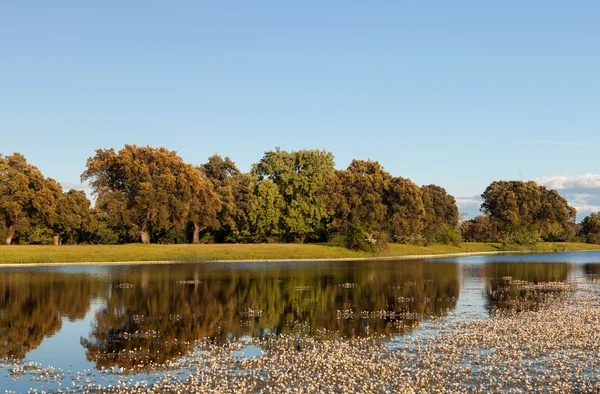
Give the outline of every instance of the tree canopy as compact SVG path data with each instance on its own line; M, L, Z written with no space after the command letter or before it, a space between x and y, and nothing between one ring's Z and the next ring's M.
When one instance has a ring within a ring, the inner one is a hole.
M267 151L262 159L253 166L252 172L257 178L258 183L268 178L276 186L283 202L280 216L281 220L279 226L281 234L286 241L303 240L307 236L317 233L323 223L328 217L326 207L320 203L319 195L325 182L334 171L334 159L331 153L318 150L304 150L287 152L277 148L273 151Z
M483 202L481 208L484 214L489 216L492 221L498 225L502 234L503 242L508 243L534 243L539 239L556 240L568 233L570 224L575 223L576 211L573 207L569 206L567 200L560 196L556 190L550 190L531 181L527 182L519 181L495 181L487 187L482 196Z
M28 163L23 155L16 153L10 156L0 156L0 216L5 228L5 244L11 244L14 233L21 226L25 226L37 222L48 223L53 215L56 204L61 192L60 184L50 178L45 178L38 168Z
M591 213L590 215L584 218L581 224L581 228L580 233L584 237L586 242L591 243L600 244L600 213Z
M176 153L165 148L139 147L135 145L127 145L117 153L114 149L98 149L94 157L88 158L86 171L82 175L82 181L89 181L97 198L97 204L99 208L115 214L123 225L131 227L140 237L143 243L150 243L150 229L157 227L169 228L180 225L191 216L191 220L200 226L216 221L216 213L220 207L220 203L212 190L212 185L202 179L199 170L184 162Z
M514 181L495 181L483 191L482 216L461 222L455 199L439 185L418 186L408 178L392 175L376 160L353 160L345 170L335 170L333 154L324 150L287 151L277 148L269 151L245 173L229 158L215 154L198 166L187 163L173 151L160 147L126 145L121 149L99 149L87 161L87 167L80 179L90 183L94 200L93 205L83 191L72 190L63 193L59 184L28 163L22 155L0 156L0 232L7 242L38 243L98 243L157 242L164 243L237 242L327 242L364 250L383 250L388 242L423 244L469 241L498 241L521 244L533 243L540 239L551 241L571 240L579 236L591 243L600 238L596 214L589 215L580 226L575 223L575 209L557 192L532 182Z
M460 231L458 230L459 216L458 208L454 197L448 194L444 188L436 185L428 185L422 187L424 212L423 238L426 243L436 242L451 243L455 243L459 241L460 237Z

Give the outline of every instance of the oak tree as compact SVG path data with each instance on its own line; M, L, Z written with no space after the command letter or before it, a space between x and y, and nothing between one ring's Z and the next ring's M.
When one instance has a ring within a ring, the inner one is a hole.
M53 214L57 200L61 193L60 185L51 178L45 178L38 168L28 163L24 156L18 153L8 156L0 156L0 218L5 228L5 244L10 245L14 234L18 227L27 225L32 222L38 222L47 223Z
M82 181L89 181L97 198L97 205L115 216L123 225L131 227L140 237L143 243L150 243L150 230L157 227L166 228L178 225L189 219L200 226L211 221L215 213L212 205L217 197L209 189L213 186L203 180L198 169L184 162L176 153L165 148L139 147L135 145L127 145L117 153L114 149L98 149L94 157L88 158L87 169L82 175ZM199 205L211 203L211 208L205 209Z
M261 160L253 166L252 172L259 180L270 179L277 187L283 199L281 228L283 237L287 241L303 241L307 236L314 235L328 219L327 208L320 201L319 195L326 180L334 171L334 159L332 154L323 150L302 150L288 152L277 148L273 151L267 151Z

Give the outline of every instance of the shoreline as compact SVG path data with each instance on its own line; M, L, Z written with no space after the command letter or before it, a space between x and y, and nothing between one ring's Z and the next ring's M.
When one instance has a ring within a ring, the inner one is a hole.
M323 258L273 259L211 260L188 261L182 260L150 260L124 261L82 262L60 262L38 263L0 263L0 268L25 268L48 267L73 266L100 266L123 265L157 265L180 264L223 264L256 263L274 263L297 262L337 262L360 261L397 260L441 259L446 258L497 255L545 254L558 253L587 252L598 252L598 250L572 250L550 251L528 250L520 250L508 251L469 252L428 254L362 257Z

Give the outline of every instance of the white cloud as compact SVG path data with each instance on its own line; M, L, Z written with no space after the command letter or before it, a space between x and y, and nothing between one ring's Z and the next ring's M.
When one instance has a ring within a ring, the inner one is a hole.
M480 212L480 208L482 201L480 196L474 196L470 197L455 197L456 203L459 209L460 214L463 216L463 219L470 219L475 217L481 214Z
M586 174L569 177L565 176L554 176L538 178L534 179L535 182L551 189L556 189L564 198L568 200L570 205L574 207L577 211L577 219L580 221L591 213L600 211L600 174L596 174L586 173Z
M600 174L595 174L588 173L571 177L563 176L554 176L538 178L534 179L535 182L541 185L546 186L552 189L561 190L575 189L579 190L600 189Z
M473 198L455 197L457 198L455 198L457 205L462 206L473 205L477 205L477 206L481 205L482 201L481 199Z
M70 182L59 182L61 185L64 191L67 191L73 189L78 190L89 191L91 187L87 184L78 183Z

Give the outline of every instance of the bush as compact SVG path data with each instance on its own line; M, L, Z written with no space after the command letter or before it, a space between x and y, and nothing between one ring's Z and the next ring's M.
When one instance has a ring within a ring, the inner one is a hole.
M342 235L345 242L344 241L346 247L352 250L356 250L378 252L386 249L388 243L384 233L375 231L366 231L360 222L350 222Z
M539 241L537 230L533 227L522 228L512 227L507 227L502 231L500 235L500 239L503 245L533 245Z
M445 244L452 244L456 246L460 245L461 241L461 232L459 228L454 227L444 223L441 233L438 237L437 242Z
M586 236L586 242L590 244L600 244L600 233L588 233Z

